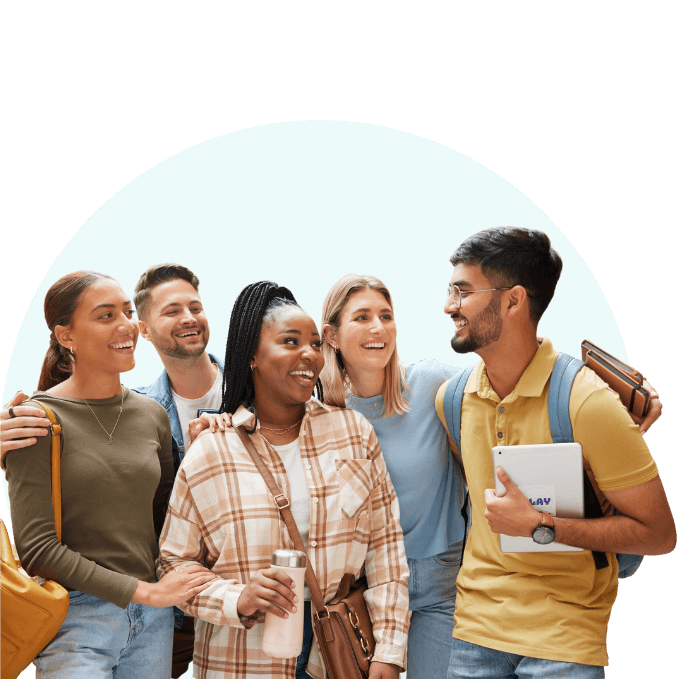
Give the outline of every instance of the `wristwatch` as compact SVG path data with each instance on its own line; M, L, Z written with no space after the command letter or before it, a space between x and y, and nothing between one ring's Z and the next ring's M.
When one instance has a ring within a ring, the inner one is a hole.
M555 534L553 516L547 512L540 512L540 523L532 533L532 538L535 543L545 545L552 543L555 539Z

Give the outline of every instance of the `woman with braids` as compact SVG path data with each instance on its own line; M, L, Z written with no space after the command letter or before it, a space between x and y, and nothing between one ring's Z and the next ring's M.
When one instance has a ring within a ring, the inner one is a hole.
M244 427L290 504L325 600L332 599L345 572L358 576L365 570L368 582L366 597L373 621L376 646L370 679L396 679L403 665L408 627L407 571L396 497L373 429L364 418L351 411L322 404L319 377L324 364L320 336L313 320L297 305L290 291L266 280L245 287L233 307L226 349L222 412L233 413L232 425ZM325 674L310 625L310 601L296 601L290 578L269 564L274 550L294 546L262 477L234 428L215 428L198 436L182 463L177 476L160 545L160 571L166 573L183 564L205 564L220 578L181 607L198 619L194 663L197 678L291 677L321 679ZM298 659L283 660L269 657L262 650L264 612L269 611L283 618L300 606L305 606L304 648Z
M57 539L52 510L50 459L50 436L38 437L35 445L8 453L5 460L14 534L21 563L29 574L55 580L70 591L67 618L54 638L36 659L37 677L89 679L100 677L169 679L171 670L172 606L200 592L214 576L198 566L168 575L157 582L155 566L160 531L173 478L170 425L165 410L154 401L134 393L120 383L120 373L133 369L138 330L130 301L113 278L86 270L63 276L47 292L44 308L51 337L34 400L51 408L62 428L61 478L62 514L62 540Z

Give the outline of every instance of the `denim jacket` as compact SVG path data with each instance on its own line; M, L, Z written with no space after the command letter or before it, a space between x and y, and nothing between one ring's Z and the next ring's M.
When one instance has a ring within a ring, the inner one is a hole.
M166 370L165 370L153 384L143 387L136 388L132 390L155 400L163 406L167 412L171 426L172 438L172 450L174 466L174 472L177 473L185 452L183 434L177 410ZM176 629L181 626L183 619L183 612L178 608L174 606L174 620ZM223 362L209 353L210 362L217 364L222 372L224 369Z
M176 406L171 389L167 372L164 370L157 380L151 385L144 387L135 388L132 390L155 400L159 403L166 409L170 422L173 441L172 446L173 452L174 468L177 473L185 452L183 434ZM223 362L209 353L209 357L212 363L217 364L222 372L224 368Z

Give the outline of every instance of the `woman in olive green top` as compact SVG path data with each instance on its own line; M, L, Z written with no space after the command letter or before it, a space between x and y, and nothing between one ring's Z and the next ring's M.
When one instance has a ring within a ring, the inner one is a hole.
M199 566L172 572L157 582L155 568L160 533L173 480L170 425L165 410L154 401L130 391L120 383L120 374L133 368L138 329L131 303L116 281L99 273L81 271L61 278L47 293L44 310L51 337L35 399L52 409L62 427L62 543L57 539L52 513L49 460L50 437L40 437L33 447L7 454L6 462L14 536L22 564L29 574L56 580L69 590L70 605L67 617L57 635L35 660L38 677L101 677L166 679L171 675L172 606L197 594L215 577Z

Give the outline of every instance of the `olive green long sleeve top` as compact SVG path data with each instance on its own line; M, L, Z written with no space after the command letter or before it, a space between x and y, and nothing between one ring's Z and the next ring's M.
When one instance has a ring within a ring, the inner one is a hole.
M138 581L156 582L155 561L158 554L158 541L174 476L170 424L165 410L155 401L124 388L123 409L120 414L122 397L88 401L92 411L84 401L55 396L46 392L38 392L31 398L51 408L62 428L61 482L62 490L62 543L57 539L52 511L50 457L51 436L39 437L36 445L8 453L6 463L13 530L17 549L23 566L29 574L55 580L67 588L91 594L124 608L130 603ZM110 433L120 415L111 446L103 427Z

